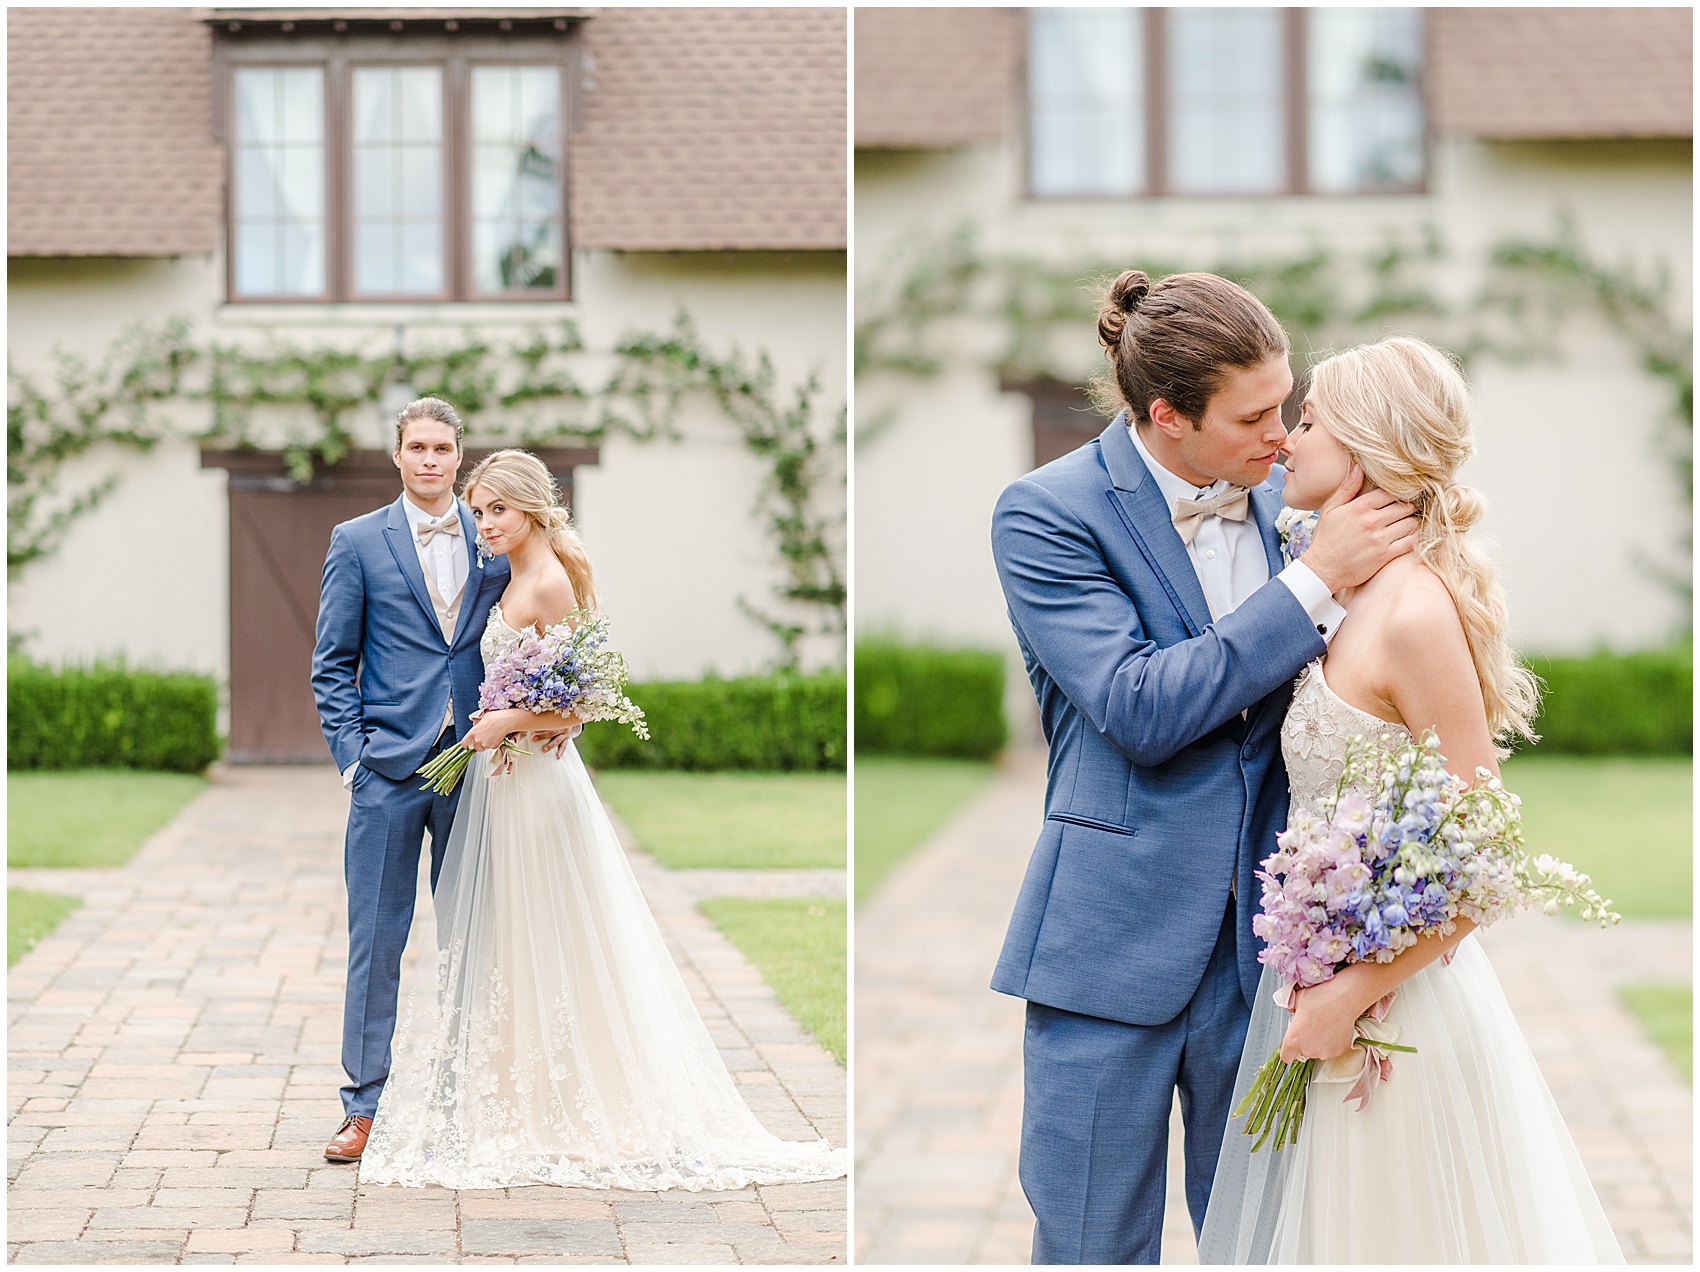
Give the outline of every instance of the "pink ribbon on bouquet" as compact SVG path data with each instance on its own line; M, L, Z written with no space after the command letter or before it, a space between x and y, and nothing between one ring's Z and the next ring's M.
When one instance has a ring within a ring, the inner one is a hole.
M1356 1101L1356 1112L1366 1109L1377 1084L1389 1080L1393 1071L1391 1056L1373 1044L1380 1041L1397 1043L1400 1033L1399 1026L1384 1023L1397 993L1395 989L1383 996L1355 1022L1355 1032L1363 1041L1358 1041L1346 1052L1318 1065L1313 1080L1333 1082L1351 1082L1350 1088L1341 1102L1350 1104Z
M1387 993L1358 1018L1354 1027L1355 1033L1367 1041L1354 1042L1352 1047L1340 1055L1318 1062L1312 1076L1314 1082L1352 1083L1342 1102L1357 1101L1356 1110L1361 1112L1367 1107L1376 1085L1390 1079L1392 1072L1391 1056L1374 1046L1375 1042L1397 1043L1400 1031L1398 1026L1384 1024L1398 992L1395 988ZM1273 995L1277 1004L1287 1010L1295 1010L1297 986L1283 986Z

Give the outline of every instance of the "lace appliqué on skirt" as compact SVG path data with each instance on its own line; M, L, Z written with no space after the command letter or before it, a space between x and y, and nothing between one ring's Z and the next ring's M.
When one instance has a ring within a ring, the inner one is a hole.
M849 1155L820 1139L796 1143L771 1135L744 1103L675 966L575 748L560 757L514 756L513 771L493 780L482 756L470 763L434 899L439 942L436 992L412 995L394 1045L392 1066L360 1166L361 1181L492 1189L538 1183L650 1191L738 1189L747 1185L829 1179L845 1175ZM494 611L484 639L487 654L512 632Z

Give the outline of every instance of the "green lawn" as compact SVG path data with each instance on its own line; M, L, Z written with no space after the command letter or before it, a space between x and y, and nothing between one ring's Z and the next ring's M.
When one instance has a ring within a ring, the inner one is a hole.
M722 897L701 901L701 909L753 963L789 1013L844 1065L846 1056L847 934L847 906L844 900L796 898L759 899Z
M940 828L949 817L989 782L997 770L989 763L950 759L858 756L855 763L856 785L856 831L855 894L858 901L868 897L905 856Z
M845 864L846 777L840 774L611 771L596 774L596 787L645 848L667 867L794 868L843 868ZM703 901L700 908L753 963L786 1010L843 1064L846 1052L847 906L843 900L716 898Z
M1693 1033L1692 1028L1692 984L1650 983L1622 987L1619 992L1625 1003L1640 1020L1650 1037L1658 1044L1685 1079L1692 1086Z
M595 786L646 849L667 867L801 868L806 867L845 868L846 778L841 774L638 771L598 771Z
M44 772L20 771L8 773L8 864L15 867L113 867L125 864L149 836L167 824L207 783L200 776L129 770L81 770Z
M82 904L81 898L20 888L8 888L7 936L8 946L8 967L14 964L68 915Z
M1597 758L1533 755L1506 760L1501 770L1507 788L1522 796L1525 845L1534 853L1548 852L1591 874L1598 890L1626 917L1689 917L1692 913L1692 761L1686 758Z

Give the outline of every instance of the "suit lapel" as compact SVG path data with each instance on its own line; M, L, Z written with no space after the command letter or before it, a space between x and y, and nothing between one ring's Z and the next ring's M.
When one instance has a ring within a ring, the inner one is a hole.
M1279 538L1275 523L1283 505L1282 496L1272 480L1250 489L1251 512L1260 533L1267 559L1270 579L1274 580L1284 567ZM1278 694L1273 693L1252 704L1247 713L1248 727L1255 725L1264 710ZM1284 715L1287 699L1281 696L1278 709Z
M1260 533L1268 562L1269 576L1272 580L1285 567L1282 560L1279 537L1275 523L1283 504L1282 498L1270 481L1250 489L1250 500L1253 516Z
M466 582L463 589L461 606L451 647L458 645L466 632L481 593L486 570L479 563L476 547L475 529L470 511L464 503L457 503L463 532L463 541L468 554L468 570Z
M1212 622L1208 605L1187 550L1173 526L1169 508L1128 434L1124 412L1118 415L1100 437L1100 447L1112 484L1108 494L1144 556L1157 574L1191 635L1197 636Z
M414 537L402 504L403 496L390 506L385 529L385 539L404 578L423 611L432 629L440 638L441 632L435 608L431 601L414 542Z

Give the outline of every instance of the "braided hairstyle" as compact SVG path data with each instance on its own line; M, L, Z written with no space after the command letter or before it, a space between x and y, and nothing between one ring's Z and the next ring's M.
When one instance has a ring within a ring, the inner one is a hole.
M543 461L521 449L505 449L490 454L476 466L463 485L463 494L480 485L512 507L525 513L545 538L568 574L578 607L594 612L598 605L589 558L565 506L561 504L559 487Z
M1457 470L1475 450L1467 385L1457 366L1440 350L1414 337L1392 337L1329 356L1314 366L1308 398L1316 419L1360 464L1367 482L1416 507L1419 527L1415 556L1444 582L1457 608L1483 694L1490 730L1499 743L1520 736L1535 741L1532 725L1539 699L1539 681L1516 657L1508 638L1509 606L1490 559L1465 536L1486 512L1487 502L1479 492L1454 480Z

